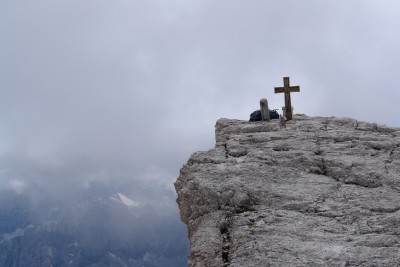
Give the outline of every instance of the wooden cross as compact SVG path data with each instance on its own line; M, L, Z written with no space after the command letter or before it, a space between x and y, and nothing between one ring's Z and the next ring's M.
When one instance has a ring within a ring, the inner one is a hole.
M284 82L284 87L275 87L275 93L285 93L285 109L287 121L292 119L292 110L290 93L293 92L300 92L300 87L298 86L290 86L289 79L289 77L285 77L283 78Z

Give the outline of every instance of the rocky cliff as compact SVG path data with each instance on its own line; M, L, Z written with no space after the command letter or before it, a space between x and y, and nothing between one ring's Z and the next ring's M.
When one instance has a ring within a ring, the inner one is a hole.
M183 167L175 184L182 219L188 226L191 247L190 252L189 266L196 267L229 266L233 267L270 266L400 266L400 129L393 128L346 118L322 117L311 117L296 114L293 121L287 122L287 129L279 129L277 121L265 122L252 122L224 119L218 120L216 124L216 146L208 152L195 152Z

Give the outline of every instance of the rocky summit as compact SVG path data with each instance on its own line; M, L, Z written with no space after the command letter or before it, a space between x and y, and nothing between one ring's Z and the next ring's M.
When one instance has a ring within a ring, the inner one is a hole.
M310 117L303 115L295 115L292 121L286 123L287 128L280 129L276 119L269 122L253 122L225 119L218 120L216 124L216 146L208 152L195 152L183 167L175 184L178 196L181 218L188 226L190 245L189 267L228 266L232 267L273 266L400 266L400 129L345 118L325 117Z

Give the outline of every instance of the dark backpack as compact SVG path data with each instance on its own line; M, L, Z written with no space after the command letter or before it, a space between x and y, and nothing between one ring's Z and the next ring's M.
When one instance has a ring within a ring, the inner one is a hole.
M272 110L269 111L270 117L270 119L279 119L279 114L278 114L276 109Z
M261 111L259 110L258 110L254 111L254 112L250 114L250 121L261 121L262 117L261 116Z
M257 110L250 114L250 120L248 121L260 121L262 120L261 111L259 110ZM276 108L275 110L271 110L269 111L270 117L270 119L278 119L279 117L279 113L278 115Z

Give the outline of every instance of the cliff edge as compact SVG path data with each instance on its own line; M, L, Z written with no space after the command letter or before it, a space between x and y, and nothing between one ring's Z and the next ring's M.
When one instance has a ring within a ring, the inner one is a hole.
M189 267L307 266L400 266L400 129L345 118L325 117L310 117L303 115L295 115L293 120L288 122L286 129L279 129L277 121L265 122L252 122L224 119L218 120L216 124L216 146L208 152L195 152L183 167L175 184L181 217L188 226L190 244Z

